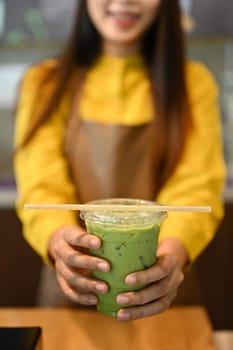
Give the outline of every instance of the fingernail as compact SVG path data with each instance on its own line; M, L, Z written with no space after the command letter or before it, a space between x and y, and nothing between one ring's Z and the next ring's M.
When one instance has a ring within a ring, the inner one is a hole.
M103 262L101 262L97 264L98 271L99 270L103 272L107 272L108 270L108 264Z
M133 284L131 285L136 284L136 277L132 276L130 276L126 278L126 283L129 284Z
M106 292L106 286L101 284L97 284L95 288L96 288L97 291L102 293Z
M118 316L118 320L126 320L130 318L130 314L128 312L124 311L125 312L119 312L117 318Z
M125 296L118 296L117 301L119 304L123 304L124 305L129 303L129 298Z
M93 305L97 304L97 299L93 297L89 297L91 298L88 298L88 304Z
M91 248L99 248L99 241L98 241L94 239L92 239L92 241L91 239L89 243L90 247Z

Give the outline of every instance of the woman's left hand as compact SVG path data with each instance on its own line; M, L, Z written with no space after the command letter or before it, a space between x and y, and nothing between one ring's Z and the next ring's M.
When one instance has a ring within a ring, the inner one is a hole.
M161 243L158 249L156 264L146 270L133 273L126 277L126 283L133 286L134 285L150 284L149 286L139 291L123 293L118 295L117 300L118 304L123 305L121 306L136 305L129 308L121 309L118 313L117 317L119 321L127 321L158 314L166 310L170 305L176 296L178 288L184 279L184 275L181 269L186 265L188 258L187 253L182 245L176 240L170 238Z

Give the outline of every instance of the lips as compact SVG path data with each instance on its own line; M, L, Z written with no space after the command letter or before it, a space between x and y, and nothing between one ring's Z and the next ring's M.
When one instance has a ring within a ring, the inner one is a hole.
M139 17L139 15L133 13L127 12L114 12L108 11L108 14L113 20L117 25L125 28L129 28L133 26L138 19Z

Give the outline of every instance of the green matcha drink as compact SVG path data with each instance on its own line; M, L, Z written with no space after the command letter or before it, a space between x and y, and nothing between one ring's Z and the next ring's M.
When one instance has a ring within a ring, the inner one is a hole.
M145 212L101 211L97 212L89 211L82 211L81 218L85 220L86 227L88 232L100 237L102 244L100 249L91 250L91 254L105 259L109 261L111 268L110 272L106 272L94 271L93 274L96 278L104 281L109 285L109 291L105 294L98 294L99 302L97 306L98 310L104 313L115 317L117 313L122 307L116 301L117 295L123 292L142 289L146 285L136 286L129 286L124 282L127 275L132 272L146 269L155 263L157 246L161 223L166 215L164 212ZM90 202L93 204L109 204L156 205L156 203L147 201L130 199L109 199L100 201Z

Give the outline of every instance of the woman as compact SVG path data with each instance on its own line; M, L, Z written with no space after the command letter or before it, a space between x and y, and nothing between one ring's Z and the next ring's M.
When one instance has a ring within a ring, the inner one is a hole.
M170 213L161 230L157 262L153 267L127 275L125 282L132 285L150 283L149 287L137 292L119 294L116 301L121 305L138 305L118 311L118 319L124 321L156 314L165 310L172 302L183 279L183 272L187 265L194 261L211 240L223 214L221 195L225 177L225 171L222 150L220 121L217 103L217 88L212 76L202 64L185 61L179 4L177 0L79 0L73 32L61 57L44 61L30 68L22 81L17 112L15 170L19 194L17 209L23 224L25 238L47 263L53 266L60 289L67 299L82 305L94 305L98 302L96 292L107 293L107 284L91 277L91 270L110 271L109 262L88 255L89 248L98 248L101 244L99 239L88 234L81 228L76 212L23 211L23 203L75 203L110 197L126 197L148 199L171 205L212 205L212 214L188 213ZM53 303L58 306L60 297Z

